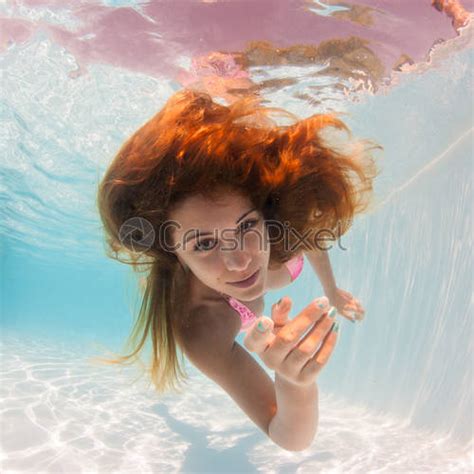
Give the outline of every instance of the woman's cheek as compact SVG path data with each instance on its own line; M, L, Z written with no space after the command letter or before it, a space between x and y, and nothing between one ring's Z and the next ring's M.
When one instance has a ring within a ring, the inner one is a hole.
M258 249L256 250L260 253L268 253L270 249L269 238L268 230L266 226L262 224L260 229L259 236Z
M257 227L252 230L248 235L248 244L251 245L254 250L261 251L265 248L265 244L267 237L266 232L266 228L261 222Z
M213 251L212 253L205 258L204 267L207 274L213 274L211 275L219 274L222 263L219 254L219 252Z

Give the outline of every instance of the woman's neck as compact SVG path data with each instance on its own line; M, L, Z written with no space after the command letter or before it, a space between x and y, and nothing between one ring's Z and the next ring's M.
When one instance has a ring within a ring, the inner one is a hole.
M200 280L190 271L188 276L189 280L190 297L193 302L197 302L216 301L222 299L222 294L206 285Z

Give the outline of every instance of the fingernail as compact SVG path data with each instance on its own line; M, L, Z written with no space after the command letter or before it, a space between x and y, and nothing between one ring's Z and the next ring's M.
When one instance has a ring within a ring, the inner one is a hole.
M282 300L282 299L281 297L277 303L277 306L279 306Z
M336 315L337 311L335 307L332 307L328 314L328 315L330 318L334 318Z
M335 332L339 332L339 322L337 322L333 324L332 331Z
M257 325L257 330L262 333L264 333L268 328L267 323L263 323L265 322L262 320L260 320Z
M327 297L323 297L319 298L315 301L318 308L323 309L327 306L329 302Z

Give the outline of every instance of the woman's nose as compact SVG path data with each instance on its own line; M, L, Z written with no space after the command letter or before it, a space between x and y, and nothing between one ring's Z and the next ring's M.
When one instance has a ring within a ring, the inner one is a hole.
M247 252L231 251L229 252L222 252L224 256L222 256L224 263L228 270L235 271L243 271L247 269L251 260L251 257Z

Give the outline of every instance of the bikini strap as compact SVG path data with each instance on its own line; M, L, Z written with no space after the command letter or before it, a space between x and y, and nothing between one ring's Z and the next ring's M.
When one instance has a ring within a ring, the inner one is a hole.
M242 325L241 326L241 330L248 329L253 323L256 319L255 314L246 306L240 302L236 299L232 297L221 293L221 294L231 307L235 309L239 313Z

